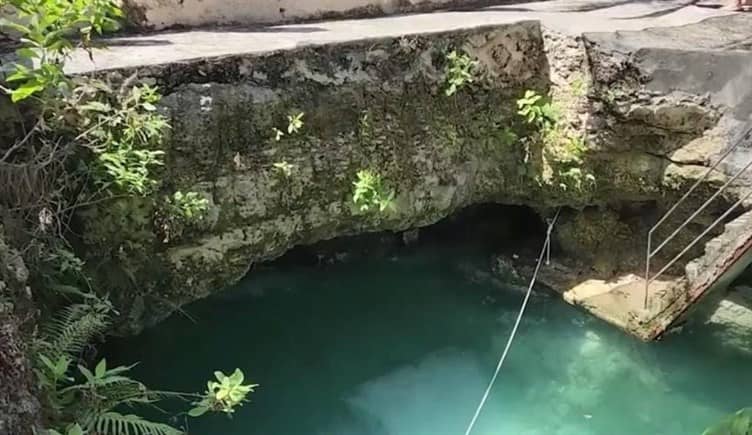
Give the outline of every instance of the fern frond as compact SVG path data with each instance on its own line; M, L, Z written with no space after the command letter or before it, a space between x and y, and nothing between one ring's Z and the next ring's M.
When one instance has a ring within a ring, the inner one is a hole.
M96 336L103 333L108 325L108 315L106 311L84 304L75 304L64 308L42 327L42 332L40 336L40 343L41 351L51 359L55 360L61 356L66 355L74 356L81 352L88 343Z
M162 423L152 422L135 415L125 415L115 412L108 412L98 415L91 426L86 428L87 431L92 431L96 433L108 435L182 435L185 433L173 427Z
M97 386L97 393L103 400L103 407L107 409L113 409L121 405L144 404L152 403L158 400L152 397L149 390L144 384L134 380L126 380L117 382L104 384Z

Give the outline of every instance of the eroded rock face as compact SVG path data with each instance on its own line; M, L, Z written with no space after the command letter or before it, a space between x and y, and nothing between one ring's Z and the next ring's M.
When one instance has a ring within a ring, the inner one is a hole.
M468 205L491 202L528 205L544 214L561 205L579 209L590 205L621 208L624 202L648 203L658 211L701 172L696 165L673 162L665 155L697 139L717 123L723 109L698 99L661 97L642 88L642 79L631 63L582 40L547 32L533 21L490 28L307 48L252 57L239 57L143 68L140 76L161 86L166 95L162 103L172 119L163 195L175 190L201 192L211 203L206 220L169 236L154 220L150 201L128 199L83 214L85 251L102 285L118 298L129 330L135 331L164 317L179 306L230 285L244 275L253 263L275 258L292 247L341 236L377 231L402 231L431 224ZM529 88L552 96L560 114L561 135L557 142L534 141L535 132L517 113L517 101ZM385 214L359 213L352 204L353 180L362 168L378 172L395 195L395 211ZM448 52L457 49L478 60L474 81L451 96L445 95ZM609 236L612 226L606 225L596 234L560 233L573 256L590 249L591 240ZM586 145L581 175L565 172L561 156L569 152L567 138L576 138ZM287 133L288 116L303 113L304 127L297 133ZM627 249L634 249L634 238L625 237ZM279 170L278 163L289 165L290 172ZM277 138L276 128L286 133Z
M35 394L35 379L27 356L28 334L22 331L24 322L29 323L29 311L22 306L25 300L28 305L29 296L25 288L28 272L19 254L4 243L2 226L0 226L0 435L26 435L41 427L40 404Z

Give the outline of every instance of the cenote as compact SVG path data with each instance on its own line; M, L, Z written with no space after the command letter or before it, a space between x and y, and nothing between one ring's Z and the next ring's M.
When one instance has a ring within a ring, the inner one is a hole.
M231 419L216 414L200 419L174 418L170 407L162 419L187 428L189 434L351 435L462 435L501 353L524 294L520 287L498 280L492 272L491 242L462 233L450 239L440 238L399 249L381 250L375 255L318 255L300 253L255 269L236 286L185 307L185 311L136 337L111 342L104 351L116 362L140 361L134 372L148 385L165 390L200 391L215 369L229 372L238 366L259 388ZM752 381L752 360L719 347L706 329L689 327L656 343L643 343L568 305L548 289L537 288L511 352L473 433L478 434L636 435L695 435L730 411L748 405L747 387Z
M517 337L471 435L752 435L752 87L752 15L672 2L534 2L518 7L519 0L328 0L48 1L12 0L0 10L0 435L465 435L513 329ZM542 245L549 240L551 259L540 275L519 328L516 320Z

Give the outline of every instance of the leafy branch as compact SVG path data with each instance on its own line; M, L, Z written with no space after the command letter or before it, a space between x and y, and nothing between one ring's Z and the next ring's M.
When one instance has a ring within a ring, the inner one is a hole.
M370 170L362 170L357 173L357 178L353 183L354 188L352 200L360 213L373 212L383 213L394 208L394 202L395 194L394 190L387 188L380 174L374 172Z

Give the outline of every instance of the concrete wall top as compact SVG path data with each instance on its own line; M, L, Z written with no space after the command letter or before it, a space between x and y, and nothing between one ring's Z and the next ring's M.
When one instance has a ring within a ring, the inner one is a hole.
M242 0L125 0L125 5L131 22L141 28L158 30L173 27L191 27L209 25L257 24L270 24L336 17L369 16L385 15L403 12L426 11L448 6L465 6L494 3L490 1L467 0Z

